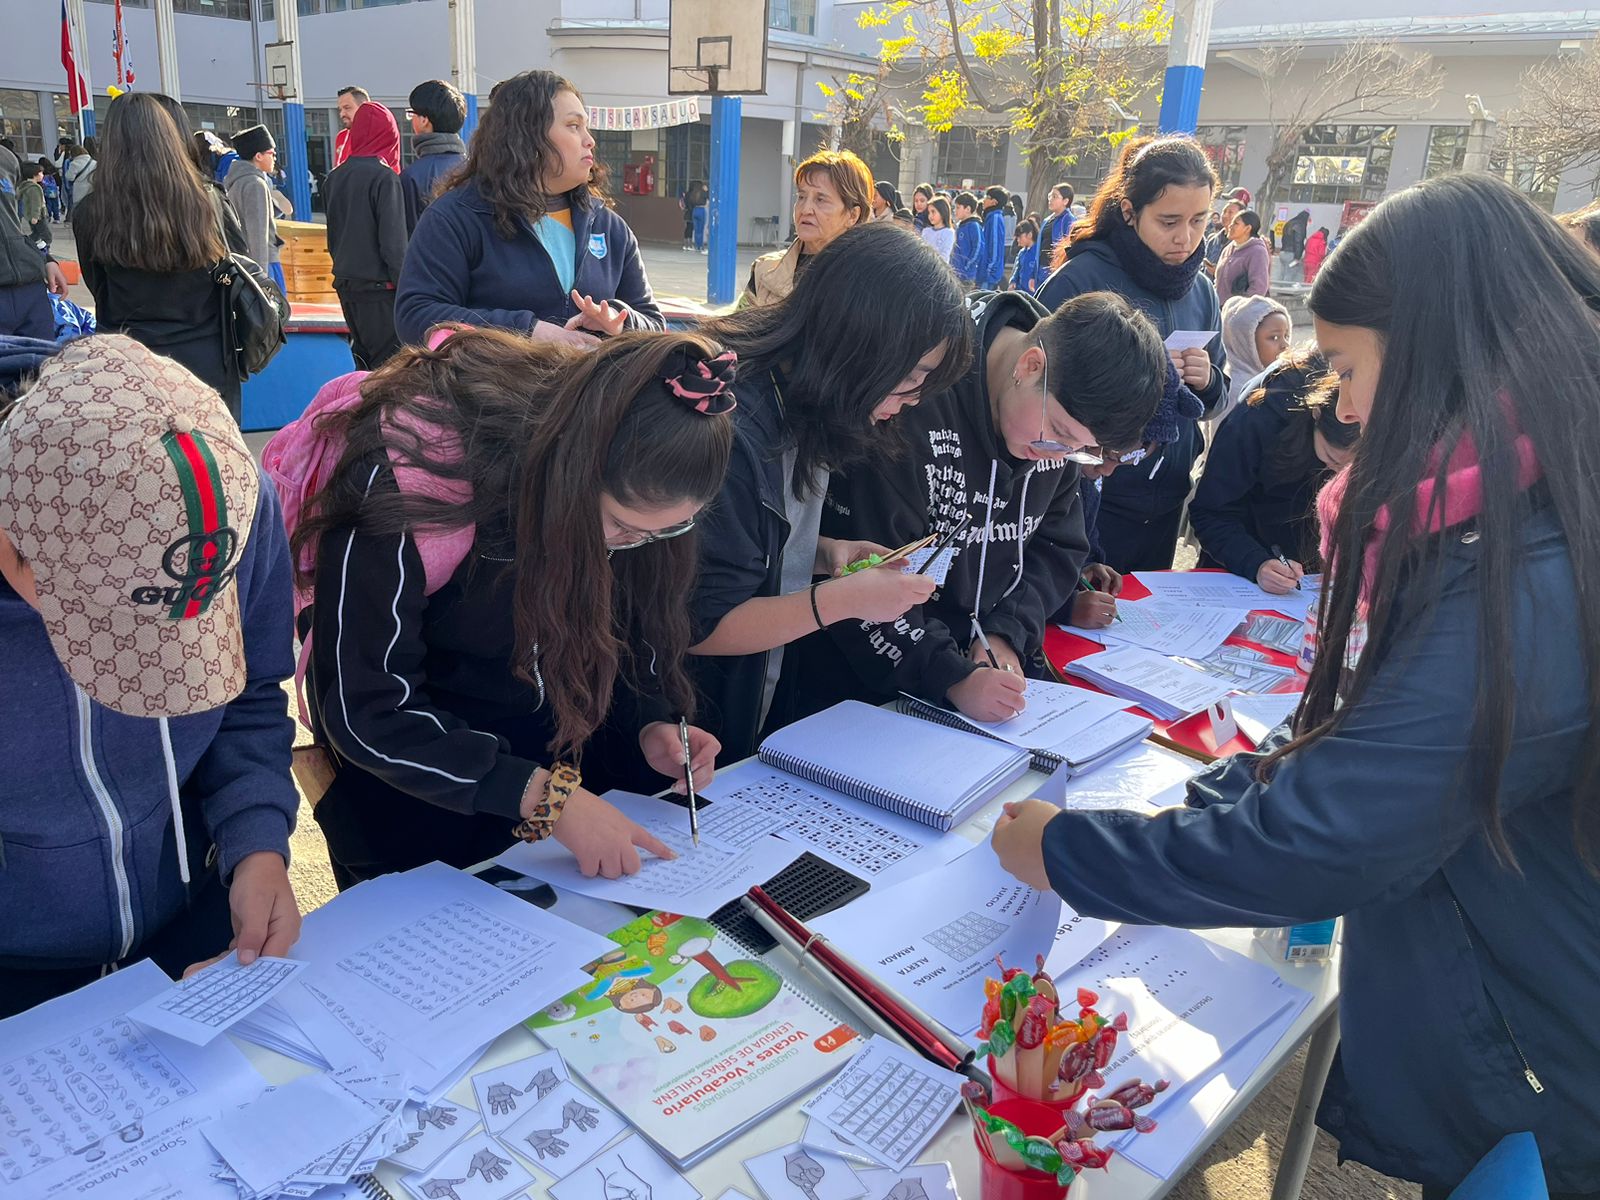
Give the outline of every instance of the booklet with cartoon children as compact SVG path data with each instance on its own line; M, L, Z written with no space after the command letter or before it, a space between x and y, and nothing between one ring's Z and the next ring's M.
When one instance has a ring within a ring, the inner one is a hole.
M862 1044L856 1031L803 996L754 953L705 920L653 910L608 935L618 948L585 968L593 982L549 1005L524 1023L630 1123L680 1166L689 1166L842 1066Z

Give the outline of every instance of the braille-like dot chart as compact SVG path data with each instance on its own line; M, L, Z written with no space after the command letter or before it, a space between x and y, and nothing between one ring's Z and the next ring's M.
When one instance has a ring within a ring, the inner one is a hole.
M970 912L927 934L924 941L957 962L965 961L980 954L1007 932L1008 926L976 912Z

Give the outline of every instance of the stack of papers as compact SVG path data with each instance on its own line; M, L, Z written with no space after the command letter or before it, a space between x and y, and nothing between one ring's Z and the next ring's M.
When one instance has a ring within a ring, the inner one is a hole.
M902 706L911 714L950 725L965 726L990 737L1033 752L1035 769L1053 770L1062 763L1068 763L1076 773L1085 773L1152 731L1150 721L1125 711L1127 702L1074 686L1039 680L1028 680L1024 696L1027 705L1018 716L999 722L978 721L954 710L939 708L914 697L902 695Z
M1137 705L1159 720L1175 721L1206 708L1227 696L1237 684L1213 678L1202 672L1140 647L1122 646L1078 659L1066 666L1067 673Z
M1270 594L1253 582L1225 572L1205 571L1174 571L1170 572L1139 572L1137 577L1155 599L1193 606L1230 609L1240 613L1258 610L1274 611L1303 621L1309 604L1318 594L1316 583L1321 577L1309 576L1302 580L1302 588L1287 595Z
M1123 644L1137 645L1161 654L1202 657L1216 649L1234 632L1240 621L1239 609L1231 607L1212 608L1153 598L1117 603L1117 613L1121 619L1102 629L1094 630L1070 629L1074 633L1107 646Z

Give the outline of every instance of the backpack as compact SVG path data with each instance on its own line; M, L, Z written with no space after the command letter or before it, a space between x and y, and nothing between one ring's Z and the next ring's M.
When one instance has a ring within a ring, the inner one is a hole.
M332 477L345 451L343 439L322 428L326 416L351 410L360 400L360 385L370 372L355 371L325 383L304 413L272 436L263 451L262 468L277 490L288 535L293 536L318 489ZM475 536L475 527L467 526L452 530L420 529L413 532L413 539L425 569L424 595L432 595L445 585L470 552ZM470 499L470 487L461 481L440 479L423 470L395 460L391 449L391 464L399 490L458 503ZM312 636L307 628L296 667L295 682L302 724L310 725L305 695L305 679L310 660ZM315 601L311 586L294 585L293 608L296 630L303 611ZM415 430L428 444L451 446L445 433L420 421ZM315 567L316 547L308 545L302 548L295 568L310 573Z

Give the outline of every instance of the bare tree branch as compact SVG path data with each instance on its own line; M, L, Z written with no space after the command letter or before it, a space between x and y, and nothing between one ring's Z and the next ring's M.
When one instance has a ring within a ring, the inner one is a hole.
M1542 170L1557 176L1568 167L1600 166L1600 56L1592 49L1581 54L1555 57L1528 69L1521 80L1519 105L1500 122L1509 148L1520 160L1537 162Z

